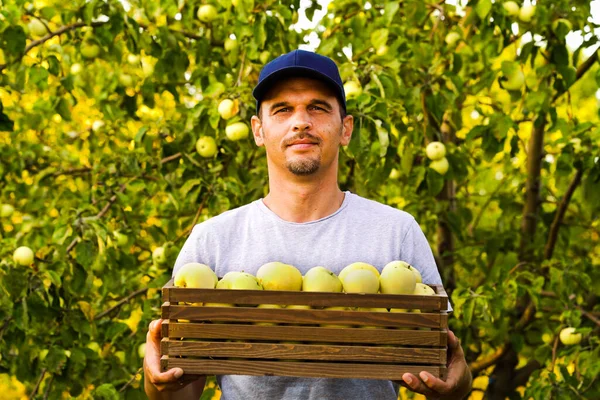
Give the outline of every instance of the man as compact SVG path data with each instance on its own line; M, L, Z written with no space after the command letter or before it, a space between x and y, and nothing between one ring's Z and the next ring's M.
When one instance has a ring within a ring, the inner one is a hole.
M230 271L244 271L254 274L265 262L278 261L294 265L303 273L314 266L322 265L337 273L348 264L358 261L367 262L380 268L392 260L405 260L420 271L425 283L441 283L431 250L423 233L413 217L404 212L339 189L337 178L339 148L349 143L353 128L353 117L346 114L345 94L337 66L331 59L309 52L297 50L271 61L263 69L253 94L257 102L257 115L252 117L252 129L255 143L266 148L270 191L265 198L227 212L195 226L179 254L174 270L189 262L201 262L211 266L219 277ZM240 376L218 376L223 400L270 399L398 399L398 386L386 380L354 380ZM146 392L151 399L175 398L180 399L199 399L206 379L181 380L182 370L177 367L161 374L159 356L161 320L152 321L147 338L147 349L144 364ZM405 373L402 384L431 398L461 399L470 391L471 376L461 346L453 334L449 333L449 355L448 377L445 382L422 371L419 377Z

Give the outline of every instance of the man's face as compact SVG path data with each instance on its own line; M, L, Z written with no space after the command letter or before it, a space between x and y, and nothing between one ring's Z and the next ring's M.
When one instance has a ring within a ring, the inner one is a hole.
M253 135L258 146L265 146L270 167L283 168L297 176L307 176L331 168L337 168L339 146L349 144L353 126L352 116L347 116L342 120L340 113L340 104L333 91L324 83L319 80L308 78L290 78L273 85L261 103L260 118L253 116L252 121Z

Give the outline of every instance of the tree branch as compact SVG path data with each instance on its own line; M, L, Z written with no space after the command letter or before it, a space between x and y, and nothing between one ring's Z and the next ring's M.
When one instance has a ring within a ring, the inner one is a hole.
M483 370L497 363L500 358L505 355L509 347L507 343L504 343L493 353L487 356L480 360L476 360L472 362L469 366L473 375L475 376L479 374Z
M47 368L43 368L35 386L32 391L29 397L30 400L34 399L36 394L43 379L47 371Z
M137 296L138 296L147 292L149 288L147 287L145 288L139 289L131 293L126 297L118 302L113 306L97 315L94 318L94 320L98 320L109 314L113 311L119 308L126 303Z
M598 59L598 53L594 52L591 56L578 67L576 73L576 78L574 84L589 70ZM565 88L565 90L557 92L553 98L553 103L561 96L569 90Z
M558 235L558 231L561 225L570 201L574 192L581 181L583 173L583 169L578 169L569 186L558 208L551 226L547 242L545 247L544 256L545 259L549 259L552 257Z

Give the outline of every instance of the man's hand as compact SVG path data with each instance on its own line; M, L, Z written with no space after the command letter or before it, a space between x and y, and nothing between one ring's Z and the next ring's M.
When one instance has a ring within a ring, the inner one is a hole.
M448 330L448 355L447 378L445 382L424 371L419 374L420 379L414 375L409 373L404 374L402 386L405 386L415 392L423 394L429 399L452 400L462 400L470 392L472 384L472 376L465 359L464 353L459 341L452 331Z
M181 379L184 371L180 368L173 368L165 372L161 372L160 357L161 328L163 319L151 321L149 326L149 330L147 334L146 351L144 361L145 388L147 395L152 399L158 392L179 391L190 383L198 380L199 376L192 376L187 378Z

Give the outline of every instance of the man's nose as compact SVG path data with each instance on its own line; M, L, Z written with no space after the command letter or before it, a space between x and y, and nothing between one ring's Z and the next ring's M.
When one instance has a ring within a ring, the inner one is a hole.
M312 126L312 121L311 123L310 117L306 111L302 110L297 110L294 116L294 119L292 124L293 130L297 132L301 132L309 130Z

